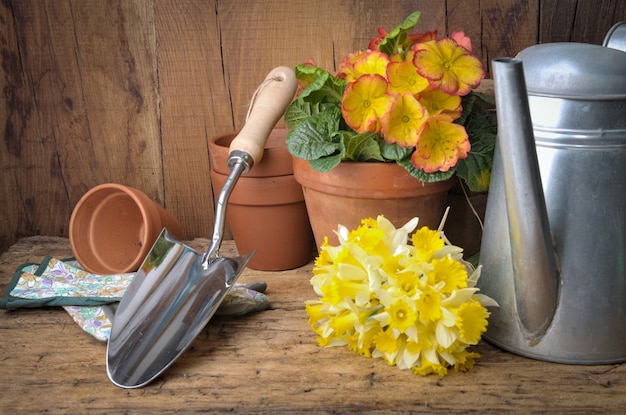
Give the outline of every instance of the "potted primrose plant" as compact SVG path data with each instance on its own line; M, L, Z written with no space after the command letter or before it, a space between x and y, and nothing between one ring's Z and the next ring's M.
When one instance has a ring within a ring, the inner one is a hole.
M421 224L436 228L442 217L448 191L459 177L473 192L488 190L497 124L489 113L494 101L474 91L486 74L482 64L471 52L471 40L461 32L455 32L447 37L438 37L437 31L409 34L418 23L421 13L416 11L389 33L380 28L366 49L347 55L334 75L310 62L295 66L295 72L301 87L297 97L286 110L285 121L290 130L286 139L288 149L294 158L294 176L303 188L306 203L317 246L321 246L326 237L332 242L338 242L333 232L339 223L350 229L358 227L362 218L384 215L398 227L418 215Z

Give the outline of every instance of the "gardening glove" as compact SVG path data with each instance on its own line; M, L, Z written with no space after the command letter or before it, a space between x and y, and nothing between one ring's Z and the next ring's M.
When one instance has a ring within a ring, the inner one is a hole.
M99 340L104 341L108 340L116 306L134 277L134 273L103 276L91 274L81 269L80 265L71 260L62 261L47 256L41 264L25 264L19 267L0 302L0 308L15 308L51 306L62 306L81 328ZM269 308L269 298L263 293L267 286L262 281L249 284L235 284L223 301L216 313L222 315L237 316Z

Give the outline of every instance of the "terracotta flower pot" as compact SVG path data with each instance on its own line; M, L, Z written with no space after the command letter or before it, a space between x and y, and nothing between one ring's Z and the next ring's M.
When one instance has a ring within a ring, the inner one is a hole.
M318 248L326 235L332 245L338 245L338 240L335 233L339 224L343 225L350 229L354 229L360 225L362 219L370 217L375 218L381 213L397 227L401 226L414 217L419 217L418 227L425 226L437 228L443 216L448 191L454 183L453 179L444 182L424 183L414 178L403 168L395 163L353 162L343 162L329 172L319 172L311 168L308 161L293 157L295 178L302 185L309 217Z
M274 128L266 142L263 157L260 163L256 164L244 178L259 177L268 177L293 175L293 168L292 157L286 147L285 141L288 131L286 128ZM229 148L230 144L237 134L235 131L223 134L214 136L209 139L209 154L211 169L223 175L228 175L230 172L227 162L229 155Z
M172 215L157 204L144 193L139 190L118 184L109 183L96 186L83 195L72 212L69 228L69 238L73 254L83 268L92 273L105 275L132 272L136 271L143 261L162 230L165 227L177 237L181 237L180 225Z
M309 262L314 251L314 240L305 205L302 189L293 176L292 157L286 149L285 143L286 129L274 129L267 141L262 161L254 166L248 174L239 178L231 193L226 211L226 217L239 253L246 253L257 250L248 265L252 269L267 271L276 271L296 268ZM211 165L211 178L216 196L220 192L226 180L229 170L227 166L228 148L237 133L230 133L212 137L209 141L209 150Z

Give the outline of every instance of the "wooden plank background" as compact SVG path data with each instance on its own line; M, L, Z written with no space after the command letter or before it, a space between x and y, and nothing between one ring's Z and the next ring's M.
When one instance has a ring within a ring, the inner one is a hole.
M374 0L362 1L304 0L3 0L0 4L0 90L0 253L21 237L33 235L67 236L69 219L74 205L89 188L103 182L117 182L141 189L181 220L185 239L210 236L214 218L213 193L210 181L207 139L213 135L241 128L252 92L271 68L280 65L292 66L311 58L327 69L335 68L344 55L367 44L378 26L391 29L413 10L423 11L419 30L437 29L441 34L462 29L472 38L475 51L485 64L495 57L515 55L521 49L540 42L576 41L600 44L611 25L626 18L626 2L619 0L481 0L413 1Z

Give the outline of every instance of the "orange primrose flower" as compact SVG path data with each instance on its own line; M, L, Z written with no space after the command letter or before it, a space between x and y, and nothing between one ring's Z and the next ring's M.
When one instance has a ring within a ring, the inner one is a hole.
M379 35L378 37L374 38L370 41L368 45L368 49L373 50L377 50L378 46L382 41L388 34L386 30L382 28L378 28L377 31Z
M428 79L433 88L438 88L447 93L461 96L469 93L471 88L477 87L485 75L482 64L477 58L470 54L468 50L458 44L452 39L446 38L439 40L416 44L413 48L415 52L413 62L420 74Z
M424 106L420 104L413 94L409 93L397 95L390 110L384 117L382 121L382 131L386 140L392 143L396 143L404 147L414 147L418 141L420 133L428 117L428 112Z
M361 76L364 75L369 75L378 74L382 76L386 76L386 68L390 58L385 54L376 50L366 50L349 54L340 65L337 76L344 79L349 82L353 82Z
M433 30L435 31L430 31L422 33L410 34L408 35L404 45L407 50L411 48L414 44L426 42L438 39L437 38L437 30Z
M457 119L461 115L462 109L462 101L460 96L447 94L439 89L428 88L420 93L417 97L418 101L426 108L431 116L443 113L450 115L453 119Z
M472 50L471 39L467 36L465 35L463 31L456 31L458 32L453 32L449 37L456 41L458 45L462 46L470 52L472 52Z
M443 114L439 114L428 119L423 127L415 150L412 155L412 163L416 168L420 168L429 173L440 171L446 171L455 166L459 158L466 158L470 148L470 143L466 132L463 126L453 123L453 119L449 115Z
M416 94L422 91L429 85L428 80L420 75L411 61L392 61L387 66L387 77L389 84L389 91L393 93L409 92Z
M347 87L344 93L342 104L342 112L345 122L358 133L371 132L379 133L381 130L381 119L389 110L394 98L386 93L388 84L386 79L380 75L376 74L374 75L363 75Z

